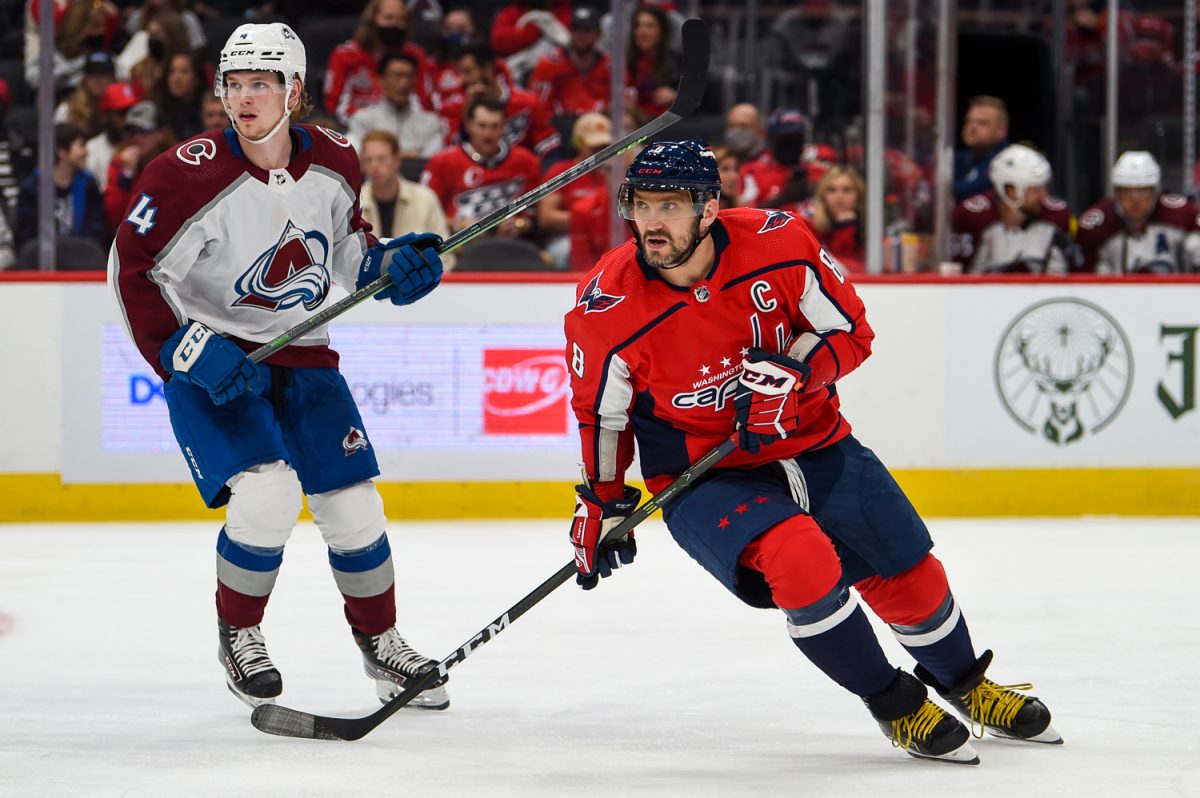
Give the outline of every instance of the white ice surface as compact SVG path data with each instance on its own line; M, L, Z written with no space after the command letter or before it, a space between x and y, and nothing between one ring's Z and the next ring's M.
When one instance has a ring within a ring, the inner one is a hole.
M0 796L573 796L985 796L1200 796L1200 639L1195 578L1200 552L1200 520L933 521L931 527L977 646L997 651L990 676L1003 683L1033 681L1067 743L1057 748L985 739L975 743L983 763L975 768L917 761L890 747L858 700L826 680L792 646L780 614L741 606L677 548L658 521L643 526L639 561L589 594L566 584L453 671L448 712L403 710L358 743L294 740L263 735L249 724L249 710L227 693L215 655L213 525L0 525ZM565 523L392 524L401 630L424 654L444 657L569 560ZM348 632L316 528L302 525L293 537L263 628L274 660L285 677L283 704L324 714L364 715L378 707ZM898 665L912 662L886 633L884 648Z

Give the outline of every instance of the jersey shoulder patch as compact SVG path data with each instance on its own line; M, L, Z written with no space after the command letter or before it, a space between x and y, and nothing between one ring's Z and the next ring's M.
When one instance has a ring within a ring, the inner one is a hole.
M973 213L980 213L985 212L991 208L991 203L986 195L980 194L968 198L962 202L962 208Z
M198 166L205 161L210 161L216 158L217 150L217 142L210 137L200 137L188 140L179 145L175 150L176 157L184 163L193 166Z
M762 212L765 217L757 233L762 234L776 230L785 226L795 218L789 211L769 209L763 209Z
M1105 215L1103 210L1098 207L1093 207L1085 211L1079 218L1079 225L1081 229L1089 230L1094 229L1102 225L1105 220Z
M601 284L604 273L602 269L581 289L577 303L577 307L583 307L585 314L610 310L622 302L627 296L606 293Z

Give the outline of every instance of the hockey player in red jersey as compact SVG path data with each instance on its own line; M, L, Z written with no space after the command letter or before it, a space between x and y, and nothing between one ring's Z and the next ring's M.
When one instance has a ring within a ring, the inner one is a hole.
M347 621L382 700L437 664L415 652L395 628L394 574L382 502L372 480L379 472L375 454L323 326L255 365L246 355L323 308L334 280L351 290L378 279L385 268L394 284L376 296L402 305L416 301L437 287L442 271L435 234L413 234L384 243L373 237L359 209L360 170L357 155L344 136L320 127L287 123L306 109L304 46L289 26L277 23L241 25L234 31L221 53L215 88L234 127L191 138L152 161L141 176L110 253L109 280L134 343L163 380L172 426L198 489L209 508L228 506L216 546L219 655L230 691L251 706L272 702L282 691L282 678L268 655L260 624L304 495L325 542ZM441 709L449 703L440 683L417 698L422 707Z
M927 697L929 684L981 733L1048 743L1061 743L1043 702L985 678L992 652L978 657L924 524L882 463L855 439L841 411L835 384L869 356L873 334L858 296L803 223L785 211L749 209L718 210L720 185L714 156L696 141L651 144L631 164L617 204L636 237L606 254L580 284L576 304L564 320L575 410L580 426L586 481L579 490L570 534L580 583L587 590L637 554L633 535L600 546L601 536L633 511L641 493L623 482L636 445L647 486L657 493L698 458L735 433L740 447L663 509L674 540L737 597L751 606L781 608L793 642L823 673L862 699L891 742L916 757L977 764L968 728ZM889 664L855 595L884 620L917 662L916 677Z
M1104 274L1200 272L1200 220L1196 203L1181 195L1161 192L1161 171L1156 159L1147 151L1127 151L1118 158L1111 171L1113 195L1094 205L1080 215L1077 241L1082 253L1083 270Z

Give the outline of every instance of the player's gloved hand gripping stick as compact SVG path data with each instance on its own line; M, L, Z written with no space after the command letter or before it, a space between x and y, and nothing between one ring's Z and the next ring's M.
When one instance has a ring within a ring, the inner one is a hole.
M314 715L274 704L266 704L256 707L251 718L252 724L261 731L276 735L314 739L357 740L367 734L470 655L475 649L492 639L530 609L578 573L576 561L572 560L539 586L489 624L385 705L368 716L357 718L337 718ZM609 530L599 541L600 546L605 539L620 540L737 447L735 439L730 438L703 456L668 486L634 511L622 522Z
M645 125L516 199L506 207L499 209L452 235L436 247L438 254L444 254L465 244L536 204L540 200L630 149L641 144L681 119L693 113L701 102L706 85L709 59L709 36L705 23L698 19L689 19L683 24L681 74L676 99L668 110ZM337 317L393 284L391 270L387 269L371 282L363 284L353 293L309 318L250 353L249 359L256 364L311 331Z

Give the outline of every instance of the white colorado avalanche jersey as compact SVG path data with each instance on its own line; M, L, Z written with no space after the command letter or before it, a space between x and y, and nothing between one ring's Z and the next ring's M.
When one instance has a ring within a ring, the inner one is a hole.
M238 342L248 352L271 340L324 308L334 280L352 291L364 250L376 242L359 208L360 172L357 154L342 135L316 126L292 125L294 156L286 168L266 171L246 160L233 130L209 131L157 156L139 179L109 256L109 280L130 333L145 359L164 376L158 355L165 341L184 323L197 320ZM286 366L337 366L337 355L329 347L326 327L320 327L268 358L266 362Z
M1112 196L1091 207L1080 216L1077 240L1082 251L1085 270L1103 274L1194 272L1200 270L1200 221L1195 203L1180 194L1160 194L1142 233L1138 235L1131 232L1119 212Z

